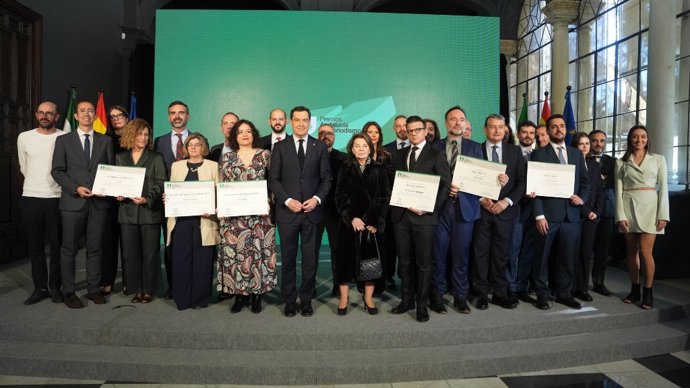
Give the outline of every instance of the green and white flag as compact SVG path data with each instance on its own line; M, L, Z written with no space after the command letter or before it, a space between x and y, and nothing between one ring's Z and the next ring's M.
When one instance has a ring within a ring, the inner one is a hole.
M69 133L72 129L77 127L76 120L74 116L75 111L76 99L76 85L73 84L71 88L67 109L63 117L64 117L63 130Z

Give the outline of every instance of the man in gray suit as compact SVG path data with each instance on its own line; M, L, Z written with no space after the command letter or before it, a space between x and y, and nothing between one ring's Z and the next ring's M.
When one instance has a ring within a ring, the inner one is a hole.
M298 243L301 237L302 282L299 288L299 294L302 316L313 316L311 301L314 294L316 270L316 228L323 218L323 205L331 186L331 174L328 150L324 143L308 135L311 118L309 109L298 105L289 113L294 134L274 144L271 159L271 166L268 178L269 186L275 197L276 217L281 242L282 280L281 290L285 305L284 314L289 317L295 316L297 292L296 285L296 260Z
M91 102L82 101L77 104L74 116L78 123L78 127L70 133L57 138L53 155L51 175L62 189L59 206L61 212L63 233L61 253L62 284L65 304L71 308L81 308L85 305L75 293L75 257L78 251L80 240L85 237L86 247L86 262L87 298L98 304L102 304L106 301L99 288L102 239L106 223L107 210L111 203L109 199L94 195L91 191L98 165L114 163L113 147L111 138L95 132L92 125L95 118L95 107Z

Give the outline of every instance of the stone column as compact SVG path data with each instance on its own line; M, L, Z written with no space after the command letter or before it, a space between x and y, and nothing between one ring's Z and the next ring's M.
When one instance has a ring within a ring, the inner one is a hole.
M649 56L648 75L647 116L646 125L650 133L650 137L653 147L652 151L664 155L667 161L669 176L669 183L677 183L677 178L672 179L673 149L674 130L676 126L675 113L675 50L676 33L675 29L676 9L676 2L654 1L650 3L649 28L649 45L648 52Z
M565 103L564 97L568 83L569 75L569 50L568 25L577 19L580 4L580 0L553 0L548 2L542 11L546 16L546 21L553 26L551 85L552 105L552 112L559 113L563 111Z

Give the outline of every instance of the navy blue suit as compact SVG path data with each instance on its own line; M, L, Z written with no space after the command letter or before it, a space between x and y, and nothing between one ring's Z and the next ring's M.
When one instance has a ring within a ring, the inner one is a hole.
M457 197L447 201L440 213L434 245L434 257L435 265L433 279L433 291L434 297L439 298L447 291L446 264L449 251L451 256L453 290L455 298L466 300L469 288L469 259L474 223L480 217L479 196L459 192ZM459 145L461 155L482 159L483 155L480 145L472 140L461 138ZM434 143L433 147L443 152L445 159L447 138ZM453 171L449 171L452 177Z
M580 229L580 211L579 206L573 206L568 198L535 197L533 201L533 217L544 216L548 224L548 230L545 236L538 233L535 247L537 253L532 268L535 286L539 298L545 298L549 295L548 274L548 259L552 245L556 242L557 256L556 267L554 272L556 284L554 288L559 298L571 298L574 275L574 261ZM590 193L590 181L585 165L585 160L581 152L574 147L566 146L568 164L575 166L575 177L573 193L577 195L586 203ZM535 150L532 154L531 161L551 163L560 163L557 155L550 143L546 147Z

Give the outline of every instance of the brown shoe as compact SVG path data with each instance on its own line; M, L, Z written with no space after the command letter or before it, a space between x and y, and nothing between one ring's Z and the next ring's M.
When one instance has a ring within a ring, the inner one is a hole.
M68 293L64 295L64 304L70 308L76 309L80 308L84 308L84 305L80 298L75 295L77 294L72 293Z
M144 304L146 304L152 302L153 298L154 297L150 294L143 294L140 299L140 302Z
M94 292L96 293L90 293L86 294L87 299L91 300L92 301L96 304L105 304L106 300L104 296L99 292Z

